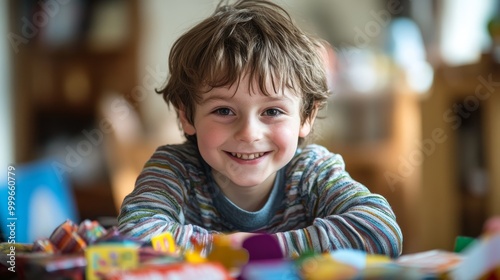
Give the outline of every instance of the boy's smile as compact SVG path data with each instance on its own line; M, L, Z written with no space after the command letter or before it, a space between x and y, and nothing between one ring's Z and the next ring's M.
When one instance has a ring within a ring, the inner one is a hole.
M241 153L237 153L231 152L230 154L238 159L247 160L252 160L257 159L263 156L266 153L257 152L259 153L247 153L249 154Z
M195 106L194 125L188 122L184 112L180 111L181 121L184 131L190 135L196 134L199 151L203 158L212 168L215 180L226 196L234 202L242 195L248 199L255 195L260 196L266 196L272 187L277 171L286 165L293 157L297 149L299 137L305 137L310 131L312 121L307 121L301 124L301 98L289 89L280 90L275 93L272 86L268 86L269 97L261 92L257 83L251 84L247 76L243 76L240 83L227 87L219 87L202 94L202 101Z

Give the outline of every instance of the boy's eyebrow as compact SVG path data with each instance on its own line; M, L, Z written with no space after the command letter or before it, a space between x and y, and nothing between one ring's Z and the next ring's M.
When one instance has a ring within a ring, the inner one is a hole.
M219 100L226 101L232 99L233 95L228 96L221 94L211 94L210 96L205 99L201 100L201 104L212 102ZM289 102L293 103L293 100L289 97L283 94L278 94L274 95L264 96L268 101L282 101Z
M219 94L210 94L210 96L206 98L202 99L201 104L202 102L202 104L211 102L219 100L224 100L231 99L223 95Z

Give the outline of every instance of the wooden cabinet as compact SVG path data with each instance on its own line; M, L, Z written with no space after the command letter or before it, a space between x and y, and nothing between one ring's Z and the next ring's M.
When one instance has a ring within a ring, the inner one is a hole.
M422 249L433 249L438 248L453 249L455 237L459 235L474 236L480 235L484 220L490 216L500 214L500 122L500 65L495 63L489 55L484 55L478 64L455 67L442 67L436 70L435 82L428 98L422 102L422 139L430 139L433 133L440 132L442 136L441 141L435 142L436 149L425 158L422 171L422 194L418 209L420 218L419 236L421 237Z
M377 116L377 121L385 124L374 130L383 131L374 137L364 134L348 132L343 135L323 134L317 141L345 158L347 170L353 178L366 185L371 191L381 194L388 199L394 210L404 235L404 253L409 253L435 249L453 250L456 236L462 235L475 237L480 234L485 219L494 215L500 215L500 129L500 65L495 63L489 55L484 55L479 63L457 67L442 66L435 70L435 78L432 88L427 94L421 96L412 93L404 86L395 86L392 92L380 95L353 97L348 95L334 98L331 102L337 102L337 106L330 106L324 121L319 120L319 132L328 131L329 127L358 130L365 124L356 121L365 109L362 104L375 104L388 97L387 108L377 111L384 117ZM349 117L339 117L333 112L339 108L351 112ZM353 107L349 103L358 104Z
M84 134L97 128L105 121L100 111L100 102L109 93L116 93L128 97L137 84L138 14L137 1L9 1L11 37L16 39L12 49L13 53L12 60L15 113L15 159L17 164L23 164L42 157L55 156L65 174L70 177L82 218L95 218L102 215L116 215L106 166L100 155L104 154L102 141L89 141ZM80 156L79 161L70 162L71 153L77 151L73 158ZM84 141L91 142L91 145L83 145ZM90 172L88 168L92 168L97 172Z

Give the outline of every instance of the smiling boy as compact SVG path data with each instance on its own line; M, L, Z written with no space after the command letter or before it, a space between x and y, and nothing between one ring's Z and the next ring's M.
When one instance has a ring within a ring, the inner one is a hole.
M269 1L247 0L218 6L214 14L189 30L177 40L172 49L169 62L170 75L164 88L159 91L167 102L176 109L187 141L182 144L160 146L145 166L132 193L125 198L119 217L119 228L124 233L146 241L163 232L171 232L179 246L189 247L193 240L209 248L215 234L229 234L238 245L250 234L264 232L276 237L285 255L290 256L309 251L324 252L342 248L356 248L372 253L385 254L395 257L401 253L402 235L391 207L383 197L373 193L347 174L342 157L314 144L305 145L305 139L311 133L318 110L323 107L328 97L324 64L321 58L322 42L305 34L294 24L286 11Z
M297 149L299 137L305 137L310 132L312 119L300 124L300 97L285 88L282 93L273 93L268 96L260 93L257 85L252 85L247 75L243 75L242 80L229 87L221 87L215 88L203 94L201 102L195 106L195 116L192 124L186 119L184 111L180 111L181 121L184 132L203 140L198 142L198 149L202 157L211 168L216 183L226 197L241 208L247 211L257 211L264 205L271 190L276 177L277 171L284 167L293 157Z

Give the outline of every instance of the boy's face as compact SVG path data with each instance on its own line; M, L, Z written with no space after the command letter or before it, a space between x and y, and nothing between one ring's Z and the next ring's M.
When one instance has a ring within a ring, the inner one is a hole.
M228 179L236 186L245 187L268 187L273 182L276 172L289 162L296 151L299 137L304 137L309 134L314 118L301 124L300 111L302 99L287 89L276 94L269 84L268 90L272 96L266 96L260 92L258 84L249 85L250 81L246 75L237 86L215 88L202 95L202 102L196 105L193 125L188 123L182 110L180 111L181 121L185 133L192 135L196 133L199 151L206 162L212 167L214 172L218 174L215 178L218 184L226 183Z

